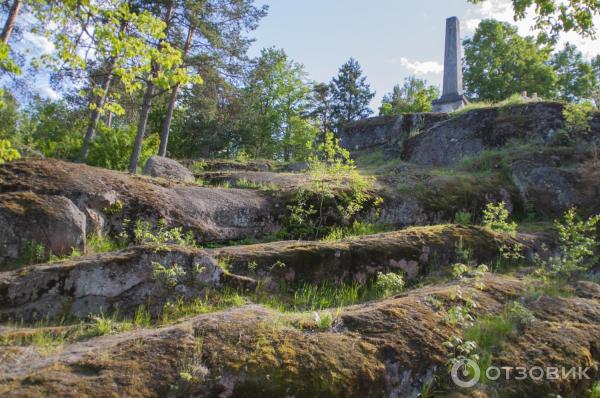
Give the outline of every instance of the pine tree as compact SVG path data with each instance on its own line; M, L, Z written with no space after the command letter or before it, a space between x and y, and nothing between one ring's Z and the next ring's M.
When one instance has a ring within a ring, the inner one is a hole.
M337 77L333 78L331 85L332 103L332 118L334 127L338 130L345 124L349 122L367 117L373 113L369 106L370 102L375 95L375 92L371 91L370 86L367 82L360 65L355 59L351 58L348 62L341 66Z

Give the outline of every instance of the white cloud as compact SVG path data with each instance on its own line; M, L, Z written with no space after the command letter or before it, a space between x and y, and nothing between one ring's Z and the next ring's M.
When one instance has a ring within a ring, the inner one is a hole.
M437 75L442 74L444 69L443 64L435 61L426 61L410 60L404 57L400 57L402 58L392 60L392 62L400 64L403 67L413 73L421 75L424 74L432 74Z

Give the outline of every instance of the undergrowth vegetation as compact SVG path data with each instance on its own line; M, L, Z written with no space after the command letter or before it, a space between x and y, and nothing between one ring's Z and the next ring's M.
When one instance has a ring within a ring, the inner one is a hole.
M353 221L354 217L362 211L369 205L376 209L381 203L382 199L372 193L374 179L360 174L348 151L339 145L339 140L331 133L327 133L315 152L309 159L309 172L311 183L310 189L299 189L292 204L287 206L289 214L286 223L285 230L282 234L292 238L302 239L309 238L318 238L328 235L335 224L348 225Z

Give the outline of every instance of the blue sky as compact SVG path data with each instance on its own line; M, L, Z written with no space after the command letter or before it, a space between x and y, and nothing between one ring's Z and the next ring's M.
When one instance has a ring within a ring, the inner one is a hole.
M510 0L489 0L483 5L473 5L464 0L369 0L271 0L261 2L270 6L269 14L254 34L256 41L251 51L251 55L257 55L261 48L273 46L283 48L292 59L303 64L311 80L329 81L336 73L340 65L353 56L359 61L373 89L378 92L371 106L376 109L383 95L391 90L394 84L413 74L426 79L432 84L441 85L444 47L445 18L456 15L461 21L463 38L471 35L481 19L490 17L513 22ZM588 57L600 53L600 41L583 40L570 36L563 39L576 42ZM521 34L530 33L531 19L518 22Z

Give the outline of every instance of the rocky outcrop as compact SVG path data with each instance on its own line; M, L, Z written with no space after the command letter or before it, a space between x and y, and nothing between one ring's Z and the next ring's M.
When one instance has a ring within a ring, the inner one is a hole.
M503 245L513 245L518 242L523 244L523 255L531 259L533 255L531 238L524 236L517 239L479 227L455 226L447 226L415 227L399 231L348 239L336 242L280 242L252 245L227 247L219 249L209 250L210 254L227 262L230 270L236 274L257 275L263 277L268 276L292 282L318 283L322 281L366 283L374 278L378 272L395 272L403 274L409 280L428 275L448 273L448 266L459 260L459 247L472 252L473 258L483 264L499 258L499 248ZM253 270L249 271L249 264L253 265Z
M411 132L424 131L439 122L448 119L448 114L432 113L416 113L397 116L382 116L371 118L349 123L344 126L340 132L340 138L341 145L350 150L354 151L397 142L401 143L406 140Z
M61 351L42 355L23 346L0 347L0 394L7 397L61 396L65 397L104 396L156 397L163 396L240 397L258 396L397 397L417 396L435 375L433 388L449 397L453 387L447 373L448 350L443 344L461 328L446 322L448 310L463 301L456 295L457 281L449 284L418 289L394 298L346 308L339 311L333 328L320 328L304 315L286 315L258 306L249 306L212 314L202 315L175 325L153 329L142 329L65 345ZM478 303L474 316L503 314L506 304L519 300L534 315L533 321L524 328L510 331L505 344L493 341L498 347L492 359L493 366L589 367L589 379L559 378L527 379L519 381L500 379L474 390L461 390L472 397L504 397L545 396L558 393L566 397L583 396L599 376L600 302L596 299L577 297L531 297L528 292L535 286L530 280L489 274L483 278L484 290L475 289L472 279L460 284L462 293Z
M541 103L536 103L499 108L483 108L464 113L436 125L406 142L403 158L419 164L430 165L449 165L455 163L464 157L476 155L489 148L499 148L511 140L519 139L524 141L548 143L554 140L558 131L564 126L562 114L563 106L557 103Z
M29 191L23 192L0 193L0 268L6 264L10 265L26 257L33 257L39 261L47 259L51 255L62 256L69 255L74 250L84 251L86 239L86 217L69 199L62 196L37 194Z
M0 165L0 194L31 192L40 197L62 197L61 201L70 201L85 215L87 231L103 230L115 235L127 228L132 228L135 221L144 219L154 223L163 218L169 227L181 226L185 231L192 231L199 242L229 241L254 236L266 235L278 230L284 207L274 195L256 190L244 190L201 187L193 184L182 184L56 160L23 160ZM21 229L33 228L36 220L30 216L19 221ZM9 219L3 228L14 228L13 223L18 221ZM48 238L58 231L51 227ZM41 241L45 246L49 241Z
M157 156L152 156L147 161L144 167L143 172L144 175L148 175L152 177L161 177L169 180L194 183L195 178L191 171L176 161L165 157Z
M600 206L595 199L600 195L600 181L592 176L600 175L597 162L584 162L575 166L571 165L561 166L560 161L549 159L544 162L533 160L521 160L510 163L511 177L513 182L518 189L524 203L532 204L538 214L548 217L560 217L569 207L578 207L583 215L592 215L600 212Z
M118 310L121 315L131 315L142 303L156 313L162 308L166 296L189 298L198 297L205 287L223 285L252 288L254 279L263 280L263 287L269 287L269 280L275 289L278 282L282 280L289 284L318 283L326 280L331 283L355 283L362 286L375 278L378 272L394 272L403 274L408 281L429 275L447 275L451 264L460 260L460 250L469 250L475 260L485 264L498 260L500 246L522 243L522 256L533 259L534 239L525 235L515 238L477 227L451 226L410 228L406 230L356 238L335 242L278 242L203 250L174 246L148 246L132 247L120 252L72 259L50 264L30 266L16 271L0 273L0 319L33 320L42 317L51 318L63 315L84 317L89 314ZM153 272L158 264L166 268L180 267L183 272L172 281L178 282L177 288L169 292ZM219 260L225 263L229 272L224 273L218 265Z
M24 268L18 271L0 273L0 320L21 320L30 321L68 316L85 317L90 314L111 313L117 311L124 316L131 316L141 305L145 305L152 314L158 314L167 299L178 297L190 299L200 296L206 287L227 285L238 287L252 286L252 280L227 274L220 268L215 260L204 251L177 246L161 247L140 247L129 248L120 252L105 254ZM168 271L160 271L161 266Z

